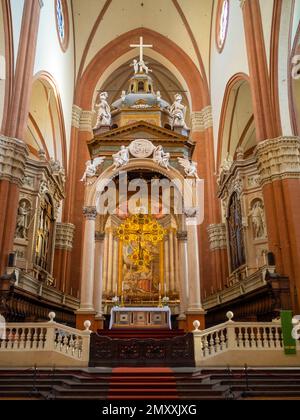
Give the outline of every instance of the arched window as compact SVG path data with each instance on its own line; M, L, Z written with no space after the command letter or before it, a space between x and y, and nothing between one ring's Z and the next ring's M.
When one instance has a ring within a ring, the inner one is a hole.
M53 244L54 216L54 210L51 198L47 193L41 201L40 206L40 213L39 217L37 234L36 251L36 257L35 261L36 265L48 272L50 272L51 268L52 252Z
M56 22L57 29L59 40L61 47L64 52L67 50L69 41L69 26L68 7L66 1L67 0L55 0L55 4Z
M144 90L144 82L139 82L138 85L138 90L139 92L143 92Z
M232 271L235 271L246 263L244 241L243 232L242 213L241 204L237 193L234 193L230 200L229 209L227 218L229 237L229 241L231 261L231 265Z
M221 53L224 47L227 35L229 20L229 0L219 0L219 1L216 20L216 42L218 50Z

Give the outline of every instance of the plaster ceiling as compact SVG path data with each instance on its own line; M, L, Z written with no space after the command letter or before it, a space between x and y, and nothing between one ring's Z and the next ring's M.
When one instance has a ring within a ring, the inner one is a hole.
M202 74L205 70L207 79L209 79L209 63L212 16L215 0L90 0L86 1L78 0L72 0L74 21L76 53L76 72L79 77L100 49L121 35L133 29L142 28L147 28L157 32L171 40L187 53ZM132 41L137 43L137 39Z

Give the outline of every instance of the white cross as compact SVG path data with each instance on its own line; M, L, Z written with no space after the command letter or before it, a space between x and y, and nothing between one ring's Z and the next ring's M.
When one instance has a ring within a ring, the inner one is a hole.
M144 53L143 49L146 48L151 48L154 46L152 45L144 45L143 42L143 37L140 37L140 44L134 44L129 46L132 48L139 48L140 50L140 62L144 61L143 60L143 53Z

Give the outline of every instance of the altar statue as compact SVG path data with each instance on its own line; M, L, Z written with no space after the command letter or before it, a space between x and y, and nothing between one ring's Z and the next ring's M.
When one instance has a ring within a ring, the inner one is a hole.
M175 101L171 107L170 106L169 112L172 119L172 129L174 129L174 127L181 127L185 129L189 129L188 128L185 122L186 112L186 107L181 103L183 98L180 94L176 94L175 97Z
M154 162L158 163L160 166L169 170L170 166L169 159L170 161L170 153L165 153L162 146L159 146L155 149L153 157Z
M94 129L96 130L102 126L110 126L111 124L111 112L110 107L107 101L108 97L108 93L106 92L101 92L103 93L99 93L97 100L95 104L95 108L97 111L97 120L96 125Z
M129 161L129 152L127 147L123 146L122 146L120 151L117 153L113 155L113 159L115 167L115 169L117 169L121 167L126 165Z

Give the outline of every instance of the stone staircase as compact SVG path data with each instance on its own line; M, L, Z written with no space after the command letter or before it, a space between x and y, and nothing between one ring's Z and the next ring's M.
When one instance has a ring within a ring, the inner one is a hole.
M91 400L198 400L281 399L300 399L300 369L255 370L251 369L214 369L202 370L187 368L174 369L158 368L121 368L119 369L96 369L70 370L4 370L0 371L0 399L45 399L68 400L72 399Z

